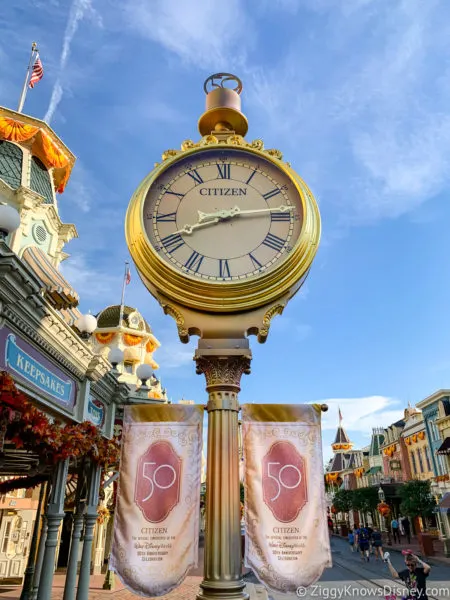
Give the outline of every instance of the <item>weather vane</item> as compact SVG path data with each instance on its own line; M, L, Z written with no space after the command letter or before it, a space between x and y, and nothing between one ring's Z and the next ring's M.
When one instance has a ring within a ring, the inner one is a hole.
M236 76L232 74L228 73L217 73L210 76L205 80L204 84L204 88L205 94L207 94L216 88L220 88L231 89L237 93L237 94L241 94L243 87L241 80ZM235 87L224 85L227 82L234 82ZM208 89L208 84L210 84L210 89Z

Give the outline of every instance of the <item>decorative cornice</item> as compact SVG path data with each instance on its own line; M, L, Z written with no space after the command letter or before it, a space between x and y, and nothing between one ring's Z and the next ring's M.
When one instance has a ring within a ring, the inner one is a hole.
M182 343L189 343L189 334L188 330L185 325L185 320L182 314L174 307L170 304L161 304L165 314L169 315L174 318L177 327L179 338Z
M204 374L206 379L207 389L209 391L213 388L225 388L230 387L240 391L240 381L243 374L249 374L251 359L248 355L226 356L209 356L205 355L196 357L196 370L197 374Z
M264 315L262 323L264 325L259 329L258 340L259 343L265 343L268 336L272 318L276 315L281 315L286 305L286 303L282 304L278 304L270 308Z

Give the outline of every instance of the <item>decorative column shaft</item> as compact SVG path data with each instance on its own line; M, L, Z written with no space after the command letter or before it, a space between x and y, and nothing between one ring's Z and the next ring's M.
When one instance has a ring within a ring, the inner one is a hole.
M23 585L20 600L31 600L33 591L33 582L35 570L35 564L37 545L41 520L42 505L45 497L47 484L43 482L40 487L38 505L36 513L36 517L32 535L27 566L25 571Z
M35 568L33 583L33 590L31 596L31 600L37 600L38 589L39 587L40 579L45 551L45 547L47 536L47 521L45 512L42 517L42 526Z
M85 506L85 495L87 491L86 486L85 466L84 461L79 469L76 492L75 508L75 512L73 520L72 536L64 590L63 600L75 600L77 570L79 550L81 534L83 526L83 521Z
M41 574L37 599L40 600L50 600L52 591L53 577L54 573L56 548L58 540L58 534L60 525L64 516L64 505L67 475L68 471L68 459L59 462L54 473L50 498L47 514L47 522L48 528Z
M246 600L245 584L242 578L241 554L240 507L239 462L238 439L238 393L240 389L240 380L243 373L249 373L251 355L248 349L238 353L228 350L218 355L217 352L197 351L195 358L197 365L197 373L203 373L206 378L206 390L210 394L207 406L208 416L208 441L206 503L206 519L204 573L198 600L228 599Z
M88 489L88 497L87 508L85 516L85 527L84 531L82 556L77 591L76 600L88 600L90 579L92 546L94 529L98 515L97 514L97 507L98 505L101 468L98 464L92 463L89 474Z

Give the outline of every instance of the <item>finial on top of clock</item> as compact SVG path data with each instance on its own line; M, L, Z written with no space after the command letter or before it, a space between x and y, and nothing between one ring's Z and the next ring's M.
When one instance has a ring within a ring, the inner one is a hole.
M224 132L229 131L244 137L248 130L248 122L245 116L241 111L241 100L240 95L242 91L242 81L236 76L229 73L217 73L207 78L204 84L204 89L206 96L206 110L200 118L198 124L199 131L203 137L214 132Z

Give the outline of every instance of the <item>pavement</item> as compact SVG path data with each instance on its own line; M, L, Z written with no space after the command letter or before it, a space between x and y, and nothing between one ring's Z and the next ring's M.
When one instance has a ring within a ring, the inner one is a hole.
M401 598L402 585L391 578L386 563L377 561L371 556L369 562L363 561L358 553L352 552L347 541L334 535L331 541L333 561L333 567L325 570L318 583L306 589L299 589L297 594L267 594L250 570L243 575L253 600L297 600L302 597L307 600L320 599L338 599L355 598L359 599L371 597L384 599L391 591L396 592L397 598ZM433 567L427 582L430 600L442 600L450 597L450 565L430 559L426 560ZM91 580L89 600L136 600L140 597L123 588L117 577L114 591L102 590L105 575L92 575ZM202 555L200 555L199 567L191 572L184 582L175 590L162 598L166 600L195 600L202 578ZM65 574L56 573L54 580L52 600L62 600L64 587ZM20 598L21 586L16 586L0 587L0 599L16 600ZM400 552L392 551L391 556L392 563L397 570L403 568L404 560Z

